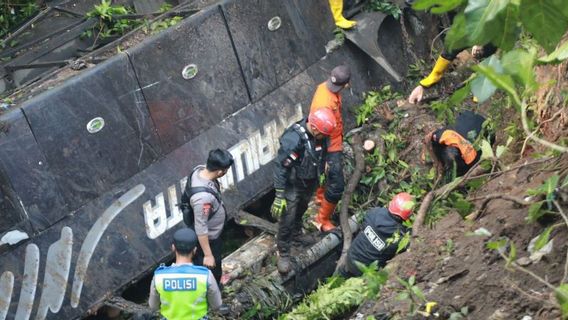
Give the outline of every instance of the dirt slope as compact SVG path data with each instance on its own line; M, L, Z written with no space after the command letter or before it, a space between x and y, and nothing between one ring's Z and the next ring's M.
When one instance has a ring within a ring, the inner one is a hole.
M420 236L414 239L409 251L394 258L388 266L392 271L392 282L382 291L379 301L371 301L362 306L354 315L380 315L386 313L395 319L428 318L422 315L409 316L410 300L397 300L396 296L403 290L397 283L395 275L403 279L413 276L429 301L436 302L438 317L431 315L431 319L448 319L452 314L467 306L468 315L459 319L559 319L560 315L555 307L552 290L525 272L508 270L505 266L505 260L500 257L497 251L486 248L486 244L501 237L512 239L517 249L517 261L521 264L530 255L527 250L530 241L541 233L546 227L556 223L563 223L559 216L540 223L526 223L528 207L498 198L490 202L483 216L476 221L466 221L457 213L450 214L437 223L433 228L426 228ZM480 198L492 194L506 194L525 198L527 188L536 188L552 174L555 167L567 167L568 157L558 158L549 161L525 166L511 171L489 181L474 194L470 194L470 198ZM539 261L524 267L555 286L559 285L564 274L567 246L566 225L554 229L550 237L554 244L552 252ZM480 236L472 235L478 228L485 228L492 236ZM479 208L482 200L477 200L475 206ZM533 161L529 159L514 165Z

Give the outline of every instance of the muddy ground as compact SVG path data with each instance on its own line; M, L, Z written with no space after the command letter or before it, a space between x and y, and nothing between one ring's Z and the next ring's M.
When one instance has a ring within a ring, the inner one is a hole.
M393 273L393 280L390 287L385 288L378 300L366 303L354 314L375 315L387 313L404 319L413 317L408 316L409 305L408 301L399 301L395 298L401 288L395 284L394 275L406 279L413 275L426 297L426 301L435 301L438 305L437 311L440 319L448 319L451 314L467 306L468 312L467 319L556 319L560 316L555 306L551 290L527 273L507 269L504 261L495 250L486 249L486 244L501 237L506 237L513 240L518 251L518 259L525 258L530 255L527 250L530 240L539 235L546 226L562 221L559 217L538 223L526 223L527 207L522 207L509 201L498 199L491 202L483 216L476 221L465 221L458 213L452 213L441 220L432 228L428 228L417 238L413 239L410 250L394 258L389 266ZM568 157L548 163L522 167L492 180L470 197L481 197L491 194L500 193L525 197L526 189L537 187L552 173L545 169L562 161L566 165ZM554 245L551 253L543 257L540 262L529 264L526 268L555 285L559 284L563 276L566 257L567 243L566 226L554 230L551 235ZM478 228L484 228L490 232L492 236L480 236L472 235ZM417 315L417 320L426 317ZM482 201L476 201L477 206Z
M418 236L412 239L410 249L394 258L389 264L390 280L376 300L366 302L345 319L366 319L371 315L378 319L524 319L562 319L552 288L543 283L544 281L555 287L566 281L568 262L567 225L558 213L548 215L531 224L527 220L529 206L502 199L494 199L489 202L484 212L478 219L470 221L452 211L432 226L424 228ZM523 148L524 138L511 145L509 153L502 162L510 171L492 176L476 191L461 190L478 210L487 196L499 194L513 196L530 201L536 200L527 197L527 190L541 185L546 179L555 174L559 174L562 180L568 171L568 156L554 156L546 162L536 153L544 150L541 146L529 143ZM558 142L566 138L568 108L565 100L557 99L567 88L566 64L557 67L538 70L537 75L541 82L553 80L554 85L538 97L548 96L548 106L540 104L535 108L540 116L539 123L543 123L541 131L549 140ZM502 144L506 140L505 127L511 122L521 129L517 113L511 109L495 110L495 104L491 101L479 107L479 111L497 118L497 144ZM530 241L552 225L559 225L549 234L553 242L552 251L537 261L530 261L528 249ZM488 249L486 244L504 237L511 240L515 245L517 252L515 261L524 271L512 266L507 267L504 259L496 250ZM413 275L417 285L424 294L425 299L396 299L404 289L396 277L407 280ZM568 212L568 200L557 195L557 199L564 212ZM427 315L425 302L435 302L436 306ZM427 168L429 164L418 161L417 165ZM485 235L474 235L485 228ZM413 312L413 308L421 312Z

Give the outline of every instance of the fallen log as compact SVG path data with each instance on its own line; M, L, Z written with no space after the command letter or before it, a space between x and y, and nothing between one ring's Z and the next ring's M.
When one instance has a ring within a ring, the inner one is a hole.
M276 235L278 231L278 226L276 223L272 223L266 220L251 214L243 210L239 210L236 216L234 221L238 224L242 226L250 226L255 227L271 234Z

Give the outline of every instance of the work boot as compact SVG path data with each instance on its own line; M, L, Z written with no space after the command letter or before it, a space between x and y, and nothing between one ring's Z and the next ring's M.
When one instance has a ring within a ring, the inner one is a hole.
M309 235L304 233L300 230L293 233L292 239L291 241L294 246L301 246L303 247L313 245L315 242L313 238Z
M314 225L322 232L328 232L336 227L331 221L330 219L335 209L337 204L329 202L328 200L324 198L317 215L314 220Z
M420 85L421 85L426 88L427 88L437 83L442 77L444 73L448 68L451 63L451 61L446 59L441 56L439 56L430 74L424 79L420 81Z
M324 198L325 188L321 186L319 187L318 187L316 191L316 195L314 203L318 206L320 206L323 201Z
M278 271L282 274L286 274L290 272L291 268L291 263L290 258L287 254L285 255L280 255L278 259L277 266Z
M329 0L330 7L331 9L336 26L342 29L350 29L354 27L355 26L357 22L355 21L347 20L343 15L343 0Z

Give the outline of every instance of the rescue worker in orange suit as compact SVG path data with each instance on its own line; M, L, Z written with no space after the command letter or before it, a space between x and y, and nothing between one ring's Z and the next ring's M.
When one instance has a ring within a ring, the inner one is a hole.
M449 182L455 177L462 176L480 159L481 151L474 148L473 143L481 133L485 119L484 117L471 111L464 111L458 115L454 125L436 130L426 136L425 141L431 144L433 159L436 164L443 169L445 180ZM487 133L490 143L493 144L493 136Z
M336 26L342 29L350 29L356 26L357 22L355 21L350 20L346 19L343 15L343 0L329 0L329 3Z
M345 265L341 266L338 273L343 277L360 276L362 273L357 265L357 262L366 266L377 260L379 268L384 267L388 261L394 257L397 253L399 241L393 241L393 239L401 239L404 234L411 230L403 225L404 221L408 220L412 213L415 203L413 197L409 194L404 192L396 195L389 203L388 208L380 207L372 208L367 212L359 232L349 248ZM395 237L398 232L399 238Z
M332 69L329 79L319 85L316 90L311 105L310 112L312 113L323 108L331 110L335 118L337 125L331 134L330 141L327 151L325 179L325 186L320 186L317 191L316 196L316 204L320 205L318 213L315 218L314 223L321 232L328 232L336 227L331 221L331 217L334 212L338 202L341 198L345 185L343 173L343 161L342 157L343 143L342 98L340 94L341 90L349 85L351 73L349 67L344 65L340 65Z
M172 249L175 253L175 262L170 266L160 266L155 272L150 286L149 305L152 310L159 310L164 319L173 320L206 319L209 310L219 309L222 305L221 293L212 272L205 267L193 265L193 261L197 248L198 238L195 232L189 228L183 228L174 232Z
M302 217L305 212L317 186L319 176L324 170L327 149L328 137L333 131L336 125L335 118L332 112L328 109L319 109L309 115L309 117L298 122L289 127L280 138L280 147L275 162L274 176L275 198L270 210L274 218L280 219L277 237L277 245L279 256L277 265L279 273L286 274L291 270L290 252L292 240L301 234L302 224Z

